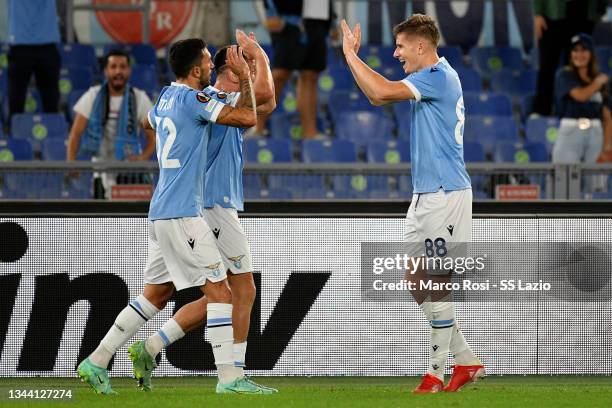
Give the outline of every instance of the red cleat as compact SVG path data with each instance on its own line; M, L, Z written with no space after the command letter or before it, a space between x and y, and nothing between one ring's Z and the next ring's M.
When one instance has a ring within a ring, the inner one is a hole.
M423 376L421 384L416 388L413 391L414 394L419 394L434 393L441 392L444 386L443 382L435 376L428 373Z
M462 387L471 382L475 382L480 378L484 377L485 373L484 365L476 365L468 366L454 365L453 372L449 383L444 389L445 392L454 392L459 391Z

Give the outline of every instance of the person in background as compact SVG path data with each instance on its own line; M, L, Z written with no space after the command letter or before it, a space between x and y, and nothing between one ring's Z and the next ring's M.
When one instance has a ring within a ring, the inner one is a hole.
M592 34L595 24L606 11L608 0L534 0L534 29L537 42L538 40L539 66L536 95L535 97L533 111L540 115L550 115L552 110L555 73L559 67L559 62L572 37L579 33L585 33Z
M599 71L595 54L593 40L588 34L580 33L571 38L571 49L568 65L557 72L555 83L555 89L556 111L561 120L557 140L553 148L552 157L554 163L570 164L575 163L594 163L599 160L604 161L612 155L612 122L610 94L608 89L609 77ZM586 187L585 191L598 189L593 180L586 179Z
M313 138L321 136L316 123L317 99L317 83L319 75L327 66L327 37L332 28L335 17L331 0L265 0L265 4L267 16L266 29L270 32L274 54L272 64L272 71L277 101L280 100L280 94L294 70L299 70L299 76L297 86L297 108L299 112L304 138ZM267 117L261 115L254 133L260 135L264 134L265 130Z
M105 80L103 84L91 87L74 105L75 117L69 136L67 151L67 160L77 160L77 155L92 156L94 161L106 161L119 160L142 161L148 160L155 150L155 132L145 130L146 146L141 150L139 135L140 124L153 105L145 92L129 85L128 80L130 75L129 54L122 50L111 50L105 58L105 66L104 70ZM113 185L117 183L117 175L105 173L94 178L94 198L110 198L110 191Z
M61 59L57 46L60 41L60 37L56 4L56 0L9 0L9 25L8 42L10 46L8 53L8 85L9 115L24 112L27 90L33 73L36 80L36 84L41 96L43 112L58 112L59 96L59 80L61 64Z

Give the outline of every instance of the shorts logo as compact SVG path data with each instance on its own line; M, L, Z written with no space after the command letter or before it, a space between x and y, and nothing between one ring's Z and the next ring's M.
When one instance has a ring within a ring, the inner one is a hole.
M213 231L214 236L215 234L216 239L218 239L219 238L220 230L219 228L214 228Z
M239 269L242 267L241 260L245 255L241 255L233 257L228 257L229 260L233 262L234 266Z
M193 251L194 247L195 239L192 238L188 240L188 243L192 249Z
M447 229L452 237L453 234L454 227L453 225L449 225L447 228Z
M219 277L220 273L219 267L221 263L219 262L217 262L217 263L205 266L205 268L210 270L212 274L213 277L215 278Z
M211 97L205 93L203 92L197 92L196 94L196 98L199 102L203 103L207 103L210 101Z

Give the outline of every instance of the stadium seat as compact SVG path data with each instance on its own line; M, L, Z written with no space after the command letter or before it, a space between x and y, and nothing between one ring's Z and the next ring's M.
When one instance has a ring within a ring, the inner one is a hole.
M267 185L268 189L288 189L293 188L303 190L310 188L317 188L324 189L324 177L321 175L304 175L272 174L268 176Z
M520 101L520 105L521 115L522 120L525 121L533 111L533 108L535 96L534 94L530 94L522 97Z
M612 74L612 46L599 46L595 48L595 53L597 57L598 63L600 70L608 74Z
M246 161L254 163L260 163L264 164L282 162L291 162L291 148L290 141L285 139L260 139L248 139L244 144L246 156Z
M88 68L92 70L95 75L99 72L99 65L96 56L94 46L87 44L62 44L59 48L62 61L62 66L68 68Z
M336 121L340 112L346 111L365 110L374 111L376 110L380 112L381 108L372 106L369 101L361 91L336 91L331 93L328 104L329 111L332 118Z
M439 56L444 57L455 70L464 67L463 52L459 46L452 46L446 45L448 46L439 46L437 50Z
M398 185L400 193L400 194L403 193L403 196L411 196L413 190L412 181L411 177L407 175L402 175L398 177Z
M17 114L13 115L11 123L12 137L19 140L27 140L31 142L36 151L44 139L49 138L59 140L65 140L68 135L68 126L63 115L56 113L44 113L42 114Z
M88 90L86 89L75 89L69 93L66 102L66 116L69 123L73 123L72 122L75 116L74 107L83 94Z
M0 69L4 70L8 68L8 52L10 47L8 43L1 43L0 46Z
M244 174L243 177L243 182L244 188L261 189L262 185L261 176L257 174Z
M0 69L0 103L4 102L5 100L8 101L8 70L4 69Z
M543 143L536 142L532 143L526 143L524 144L506 141L497 143L494 158L495 162L510 162L519 163L542 162L549 162L548 154Z
M476 47L471 49L469 54L473 65L479 72L487 77L494 72L506 68L514 70L519 70L523 68L523 63L520 49L506 46L494 46L492 47Z
M132 64L144 64L157 66L157 58L155 48L149 44L107 44L104 48L104 53L105 55L112 50L119 49L123 50L130 54Z
M480 74L475 69L465 67L461 67L456 69L461 82L463 92L482 92L482 79Z
M473 198L479 200L488 199L490 198L487 192L478 189L474 189L472 190L473 194Z
M400 102L392 104L397 125L398 135L398 139L404 141L410 141L410 133L411 111L411 102Z
M480 143L476 142L464 142L463 148L464 150L464 160L467 164L467 162L485 162L485 153L483 147Z
M24 113L38 113L42 112L42 103L39 91L37 89L29 88L26 94L26 99L24 109ZM5 102L2 106L5 123L9 122L8 121L9 113L9 104Z
M381 71L385 67L399 64L398 60L393 57L394 51L394 47L381 45L371 45L367 46L362 46L359 51L360 58L371 68L377 71Z
M536 117L527 119L526 128L526 139L530 142L538 142L542 143L546 146L548 153L552 153L552 148L556 140L559 126L559 119L555 117Z
M406 163L410 163L410 143L403 141L389 141L385 142L379 141L372 141L368 143L366 153L367 161L371 163L385 163L389 164Z
M344 140L305 140L303 143L302 157L304 162L311 163L342 162L356 162L356 148L352 141Z
M537 77L537 71L530 69L513 70L507 69L502 69L492 74L491 83L492 89L497 92L510 94L510 95L518 97L534 93L536 89Z
M479 115L502 116L512 116L512 104L510 98L506 95L492 92L488 93L477 93L465 92L464 97L465 115Z
M354 88L354 80L348 66L338 66L330 65L327 69L320 74L318 81L318 88L321 93L328 94L337 90L350 90Z
M43 160L49 160L62 161L66 160L66 156L67 146L66 144L67 140L64 140L52 138L47 138L42 141L41 146L41 154Z
M273 138L289 139L297 141L302 139L303 131L300 118L298 112L287 113L289 112L274 112L270 117L268 121L268 125L270 132L270 136ZM326 121L319 115L317 115L317 125L318 129L323 130L329 127Z
M253 199L276 200L289 200L294 198L292 192L287 189L255 189L245 188L244 194L246 199Z
M278 101L277 102L277 106L275 110L275 113L285 112L292 113L297 111L297 101L296 90L291 84L287 84L281 93Z
M467 116L464 131L464 142L477 142L481 144L484 149L485 153L494 153L496 142L505 141L515 143L519 141L518 129L516 123L512 117L494 116Z
M21 140L10 139L6 140L0 140L0 162L9 162L19 160L33 160L33 152L32 148L30 144L27 140Z
M153 96L159 90L159 86L158 77L157 71L154 65L142 64L136 64L132 66L132 71L129 79L129 83L133 86L145 91L149 96Z
M399 191L390 189L388 188L385 188L381 189L374 189L369 191L368 198L373 199L383 199L381 200L390 199L396 199L400 198L400 194Z
M335 128L338 138L352 141L359 149L371 141L379 141L388 140L392 138L391 130L393 125L390 119L386 118L383 112L361 111L343 111L338 114L335 119Z
M69 95L73 90L82 89L88 89L93 83L94 75L92 70L87 68L62 68L60 72L59 87L61 98L66 102L69 96Z
M390 177L385 175L370 175L366 176L357 174L355 175L336 175L332 177L332 181L334 189L334 192L345 191L350 191L361 197L358 198L366 198L369 194L369 190L376 189L389 189Z

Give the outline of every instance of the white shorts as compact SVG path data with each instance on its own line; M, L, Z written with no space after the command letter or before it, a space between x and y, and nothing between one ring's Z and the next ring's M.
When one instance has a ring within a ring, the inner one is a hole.
M441 189L434 193L414 193L406 218L406 224L405 241L408 245L407 253L411 256L420 256L425 255L431 257L437 256L444 257L450 257L467 256L467 245L471 240L472 218L472 190L468 189L446 192Z
M144 272L144 281L148 284L158 284L172 282L177 290L204 285L208 279L212 282L223 281L226 277L226 272L213 234L203 217L187 217L178 219L156 220L149 223L149 242L147 266Z
M236 209L223 207L216 205L212 208L206 208L204 211L204 217L216 238L216 243L221 255L226 268L234 274L239 274L253 271L251 254L245 231L240 223Z

